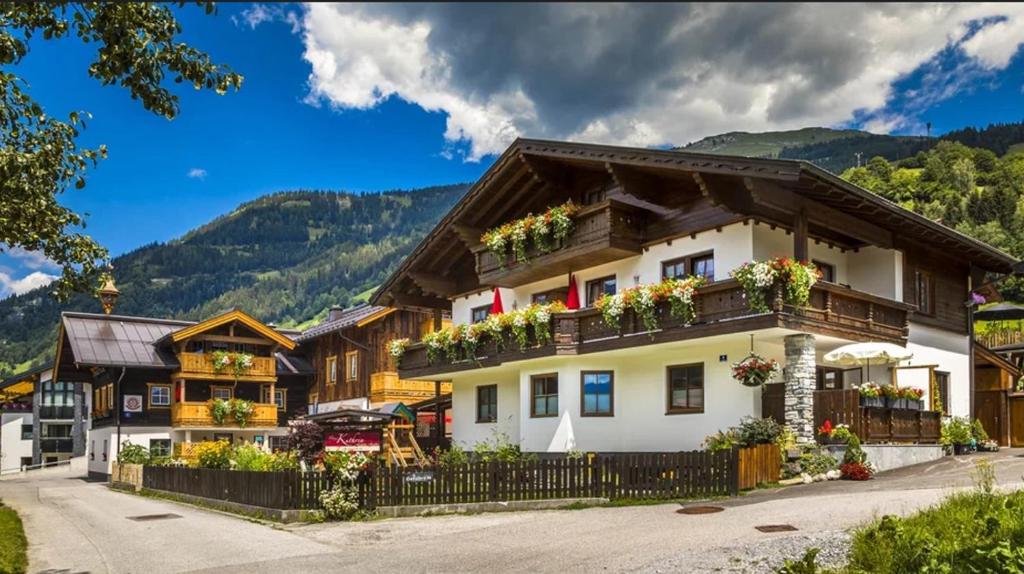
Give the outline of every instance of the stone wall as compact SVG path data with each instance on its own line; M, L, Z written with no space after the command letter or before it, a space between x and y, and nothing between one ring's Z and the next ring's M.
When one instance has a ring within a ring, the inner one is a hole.
M124 487L129 487L139 492L143 487L143 482L144 466L140 464L122 464L114 462L111 466L110 484Z

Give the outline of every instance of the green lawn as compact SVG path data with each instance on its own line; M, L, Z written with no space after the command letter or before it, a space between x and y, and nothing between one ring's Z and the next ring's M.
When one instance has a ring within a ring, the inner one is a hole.
M15 511L9 507L0 504L0 574L23 574L27 568L27 541L25 537L21 520Z

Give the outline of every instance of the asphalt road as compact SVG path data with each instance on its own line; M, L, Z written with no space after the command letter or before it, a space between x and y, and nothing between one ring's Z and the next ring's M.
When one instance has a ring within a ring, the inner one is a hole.
M971 485L970 470L978 454L891 472L863 484L841 481L757 492L736 499L715 502L726 510L712 515L680 515L678 504L573 510L503 513L275 527L180 504L127 495L67 474L0 482L0 498L21 512L30 544L30 572L144 573L149 574L188 572L246 573L337 572L515 572L640 571L661 572L744 571L741 560L766 548L789 548L792 553L813 542L813 536L842 531L884 514L907 513L936 502L953 490ZM1024 451L1004 451L990 457L1002 484L1019 488L1024 469ZM753 527L767 524L790 524L797 532L764 534ZM176 514L176 517L137 521L133 517Z

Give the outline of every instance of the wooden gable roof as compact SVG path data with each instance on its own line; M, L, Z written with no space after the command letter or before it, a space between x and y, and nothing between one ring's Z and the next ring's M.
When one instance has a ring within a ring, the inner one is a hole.
M236 322L243 325L260 336L279 345L285 349L292 350L296 347L296 342L237 308L219 315L170 333L167 338L174 343L181 342L221 326Z
M737 157L677 151L526 139L515 141L428 234L373 296L372 304L449 309L449 297L483 288L477 280L471 248L477 245L484 230L531 211L535 213L569 198L579 200L590 190L615 187L632 201L656 214L702 205L707 211L711 227L750 218L789 229L794 212L806 213L812 236L851 250L868 244L892 248L899 238L928 246L950 257L991 272L1008 273L1017 260L1002 251L910 211L804 161Z

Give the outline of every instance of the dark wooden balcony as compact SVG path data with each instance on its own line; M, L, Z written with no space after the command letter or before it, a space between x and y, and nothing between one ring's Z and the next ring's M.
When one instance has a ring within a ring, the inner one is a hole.
M845 423L864 443L894 442L930 444L939 443L941 431L941 413L934 411L861 406L859 392L855 389L814 391L814 404L815 428L821 427L827 419L834 426Z
M671 316L668 303L658 308L659 329L648 331L642 321L630 311L625 312L618 329L608 325L597 309L583 309L579 311L555 314L552 319L553 342L521 350L510 338L500 346L489 340L478 348L476 360L462 359L450 361L442 356L432 364L428 363L426 349L421 343L409 347L402 359L398 374L403 378L428 378L435 375L498 365L503 363L553 355L573 355L778 327L860 341L884 341L905 344L911 306L827 283L813 286L809 305L801 310L782 304L780 294L771 313L752 313L748 308L743 290L735 280L724 280L701 288L696 298L696 319L690 326Z
M481 284L514 287L560 275L566 275L571 271L595 266L631 256L640 254L644 225L644 210L615 200L610 200L584 207L574 216L575 226L571 236L552 245L551 250L545 253L534 248L531 244L527 251L529 261L519 264L510 250L504 262L484 245L474 248L477 275Z

